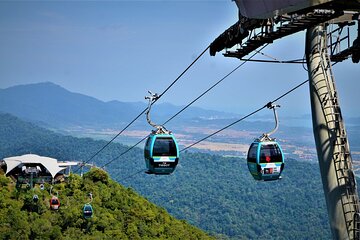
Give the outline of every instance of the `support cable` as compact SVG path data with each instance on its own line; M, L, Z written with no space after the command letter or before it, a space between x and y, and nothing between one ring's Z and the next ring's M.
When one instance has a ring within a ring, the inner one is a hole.
M246 61L256 62L265 63L272 63L289 64L303 64L306 62L302 59L285 60L280 61L278 60L270 60L254 59L250 59L242 58L239 60Z
M120 182L128 179L133 177L138 174L146 171L148 169L142 169L132 174L118 180L116 181L119 182Z
M245 60L222 78L217 82L214 84L201 94L188 104L175 114L165 122L162 124L164 125L166 124L176 117L185 110L202 97L214 88L224 80L232 74L241 67L258 53L256 52L249 57L249 59ZM264 49L269 44L267 44L263 46L258 52Z
M137 143L130 147L126 150L123 152L118 156L114 158L102 166L101 168L105 168L105 167L113 162L124 155L128 152L134 148L142 142L147 138L148 138L149 135L146 136L139 141Z
M147 108L146 108L139 114L128 124L116 135L100 149L86 161L82 163L84 164L88 163L90 161L102 151L109 145L119 136L130 126L142 115L146 112ZM78 168L75 172L77 172Z
M116 135L108 142L94 154L87 160L82 163L85 164L89 162L94 158L108 146L119 136L129 127L147 111L148 107L147 107L140 113L128 124ZM162 97L178 80L195 64L203 55L209 49L210 45L206 47L206 48L180 75L164 90L154 102L154 103ZM77 172L80 168L78 168L78 169L73 172Z
M160 126L162 126L166 124L172 120L185 110L202 97L207 93L217 86L219 84L233 73L247 62L248 61L245 61L240 64L218 81L192 101L175 114L166 121ZM145 137L125 151L118 156L114 158L102 166L101 168L105 167L119 158L128 152L139 144L146 139L149 135ZM154 103L163 95L165 91L161 94L156 96L156 97L153 102ZM250 59L259 53L256 52L248 58ZM259 51L263 50L268 44L265 44ZM145 112L148 110L151 105L149 105L149 107L144 110Z
M182 152L190 148L203 141L232 126L251 116L265 108L266 108L271 104L279 100L297 89L309 81L308 79L304 81L291 89L265 105L262 107L245 116L240 119L239 119L224 127L194 143L180 150L180 152ZM142 172L144 170L141 170L117 181L121 182L120 181L128 179ZM142 140L141 140L142 142L145 138Z
M230 127L234 125L255 114L268 106L269 103L275 102L287 95L301 86L307 82L309 81L305 79L305 81L293 88L274 100L268 103L262 107L258 109L238 120L211 134L190 145L179 151L182 152L209 138ZM229 76L239 68L247 62L247 60L239 65L234 69L200 95L183 108L166 121L163 125L164 125L172 120L176 117L182 112L207 93L215 87ZM101 168L105 167L119 158L134 148L147 138L150 135L147 135L139 141L134 145L129 148L118 156L114 158L102 166ZM260 51L268 45L265 45L262 49L253 54L249 59L250 59L254 56ZM159 95L159 98L169 89L168 87L163 93ZM145 112L148 108L147 108L143 111ZM180 78L178 78L174 81L176 81ZM186 72L184 70L184 72L182 74Z
M250 59L253 57L247 58L240 58L241 61L248 61L266 63L277 63L290 64L288 63L295 64L302 64L306 63L304 59L305 58L300 59L286 60L280 60L268 54L261 52L263 48L259 50L253 50L257 53L263 55L263 56L268 58L272 60L254 59ZM266 47L269 43L265 45Z
M158 99L154 102L154 103L160 98L181 78L200 58L203 54L207 52L207 51L210 47L210 45L193 61L175 80L159 95Z
M247 118L255 114L263 109L267 107L267 105L261 107L249 114L239 119L224 127L205 137L186 147L179 151L182 152L188 149L213 136L234 125Z
M309 81L310 80L306 80L301 83L288 91L277 98L268 103L262 107L239 119L224 127L205 137L186 147L179 151L182 152L207 139L217 134L234 125L253 115L258 112L267 107L269 103L272 103L277 101L284 97Z
M279 60L276 58L262 52L260 51L262 50L255 50L256 52L266 57L271 59L276 62L283 63L283 61Z

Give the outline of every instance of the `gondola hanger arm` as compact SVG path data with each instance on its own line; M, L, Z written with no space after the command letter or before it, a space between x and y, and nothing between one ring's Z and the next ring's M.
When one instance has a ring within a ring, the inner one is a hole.
M155 132L157 134L167 134L171 133L162 125L159 125L152 122L150 117L150 113L152 105L160 98L160 95L156 94L158 93L153 93L150 91L147 92L151 95L147 96L145 96L145 99L149 100L148 108L147 109L146 113L145 113L147 118L147 122L153 127L157 129Z
M266 140L264 139L271 140L270 135L271 135L277 131L279 126L278 116L277 113L276 108L281 106L273 103L274 102L270 102L265 105L265 106L270 109L273 109L275 121L275 125L274 129L267 133L263 134L263 137L262 135L261 140Z

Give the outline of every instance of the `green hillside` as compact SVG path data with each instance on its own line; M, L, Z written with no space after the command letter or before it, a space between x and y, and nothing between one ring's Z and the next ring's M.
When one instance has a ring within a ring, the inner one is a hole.
M41 191L38 187L31 190L15 188L15 184L1 173L0 178L0 239L212 239L207 234L183 221L178 220L171 216L163 209L151 203L136 193L130 188L125 188L112 180L103 170L93 169L82 178L78 175L72 175L67 183L55 185L52 193L57 192L61 203L59 210L50 210L49 203L51 196L49 192L50 186L46 184L46 189ZM82 209L85 203L89 202L89 193L92 193L93 199L92 204L94 211L94 216L88 220L82 217ZM33 194L39 195L39 201L33 201Z
M106 141L95 141L89 138L79 138L68 136L60 135L31 123L20 120L20 119L9 114L0 114L0 159L12 156L32 153L55 158L62 161L70 160L83 161L87 160L98 150L106 144ZM101 152L94 160L97 165L100 166L107 161L118 155L127 149L127 147L121 144L111 144L106 150ZM132 156L131 152L128 156Z
M232 239L330 239L331 236L318 166L317 162L304 162L286 158L286 165L283 174L283 180L274 182L260 182L254 181L247 170L246 161L240 158L232 158L209 154L193 153L182 153L179 164L174 173L168 176L160 176L148 175L143 173L145 166L142 149L136 148L106 167L113 179L141 194L155 204L164 208L175 217L186 221L214 235ZM65 160L73 159L78 160L86 160L107 142L97 141L87 138L77 138L59 135L31 124L22 121L10 115L0 115L0 158L29 153L33 153ZM127 148L120 144L113 143L93 160L99 166L115 158ZM87 193L82 191L84 199Z
M117 173L122 184L135 189L141 194L156 204L166 208L175 217L184 219L212 234L222 234L231 239L331 239L331 235L318 163L303 162L292 159L286 159L282 180L270 182L259 182L254 180L248 171L245 159L219 156L209 154L187 153L181 155L181 162L172 176L147 176L143 174L134 175ZM123 167L130 162L125 160L117 164ZM127 178L121 176L132 176Z

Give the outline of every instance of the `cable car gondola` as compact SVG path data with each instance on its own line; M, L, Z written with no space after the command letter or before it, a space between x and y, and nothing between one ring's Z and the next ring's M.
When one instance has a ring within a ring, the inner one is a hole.
M83 217L86 219L91 218L93 215L93 209L91 205L92 204L85 204L83 208Z
M278 122L277 115L275 107L280 107L269 102L267 106L268 108L273 109L275 118L276 126L270 133L264 134L260 138L255 140L251 145L248 152L247 158L247 162L248 168L252 176L257 180L262 180L266 181L273 180L277 180L281 178L281 174L284 168L284 155L280 145L276 140L269 137L278 129Z
M53 196L52 197L50 200L50 208L53 210L58 210L60 206L60 200L57 198L59 197Z
M284 167L284 161L283 154L282 150L280 146L276 141L272 140L265 140L257 139L252 143L248 152L247 160L248 168L254 179L259 180L275 180L279 179L282 171Z
M151 174L171 174L175 169L178 163L179 159L179 150L177 142L175 138L171 132L165 129L165 127L161 125L157 125L151 122L150 117L150 112L152 104L160 97L156 94L152 94L149 90L150 96L145 97L145 99L149 99L149 104L148 109L146 113L148 123L152 126L156 128L149 136L145 144L144 153L145 161L147 170L146 173Z
M145 160L147 169L147 173L154 174L170 174L174 171L179 160L179 152L176 140L174 136L170 133L165 134L161 133L152 132L149 136L146 142L144 152Z

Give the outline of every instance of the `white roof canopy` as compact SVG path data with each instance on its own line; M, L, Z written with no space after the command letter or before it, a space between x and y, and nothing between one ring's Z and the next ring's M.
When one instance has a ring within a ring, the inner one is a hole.
M66 168L67 167L59 167L59 165L57 161L57 159L46 157L39 156L34 154L25 154L27 155L17 156L6 158L3 159L7 166L7 169L6 174L7 174L11 171L18 166L22 164L40 164L44 166L50 173L53 178L54 178L57 173Z

